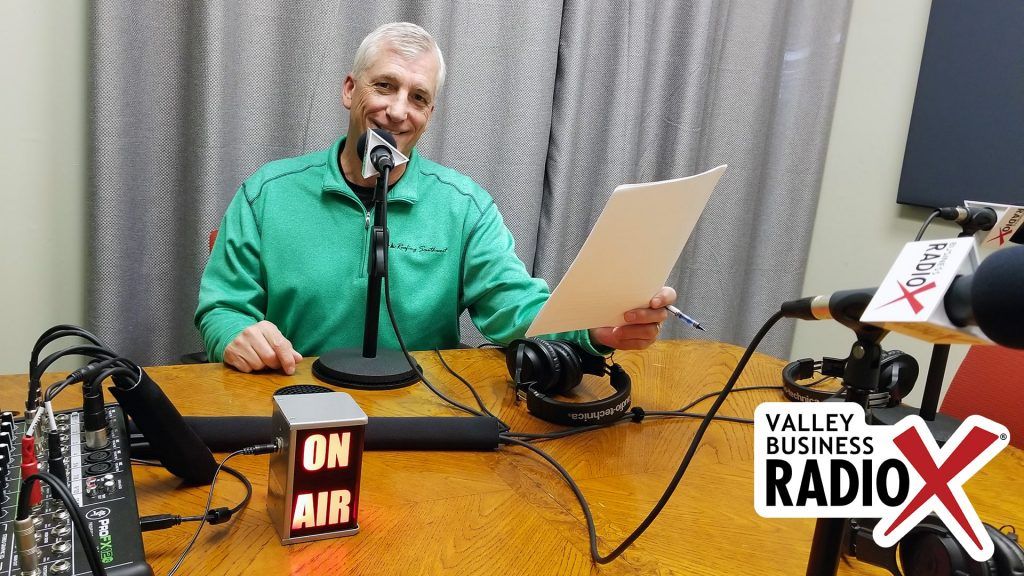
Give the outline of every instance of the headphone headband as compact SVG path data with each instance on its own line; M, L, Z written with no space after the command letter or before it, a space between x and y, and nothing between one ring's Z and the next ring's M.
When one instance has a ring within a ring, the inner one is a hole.
M618 419L621 415L629 410L631 402L631 380L627 373L616 363L609 368L610 382L615 391L612 395L595 401L579 403L559 401L552 397L528 387L524 390L528 411L537 417L552 423L565 426L584 426L609 423Z
M896 406L913 388L919 373L919 366L913 357L899 350L884 351L880 359L879 374L879 389L869 395L869 400L874 407ZM799 402L820 402L830 399L835 395L834 391L822 390L798 382L812 378L817 369L825 377L842 377L845 369L845 360L825 357L820 362L807 358L794 361L786 365L782 371L783 392L788 400Z

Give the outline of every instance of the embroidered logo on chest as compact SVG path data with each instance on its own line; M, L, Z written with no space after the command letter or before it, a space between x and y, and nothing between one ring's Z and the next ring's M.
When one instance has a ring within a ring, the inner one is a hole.
M401 242L391 242L389 246L391 251L392 250L410 253L422 253L445 254L448 250L447 246L442 247L424 244L413 245Z

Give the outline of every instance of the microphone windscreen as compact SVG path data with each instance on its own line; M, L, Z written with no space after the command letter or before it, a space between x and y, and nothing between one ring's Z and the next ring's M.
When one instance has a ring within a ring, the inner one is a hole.
M466 451L492 451L498 448L500 428L497 419L490 417L370 417L368 421L365 437L365 450Z
M492 451L498 449L500 428L497 420L491 417L369 417L365 433L365 450L418 451ZM232 452L248 446L273 442L271 417L255 416L204 417L189 416L183 419L205 444L214 452ZM144 450L145 446L140 443L132 449Z
M1024 245L1002 249L992 254L982 261L974 275L972 286L971 303L977 325L985 335L998 344L1011 348L1024 349L1024 330L1021 326L1021 322L1024 317Z

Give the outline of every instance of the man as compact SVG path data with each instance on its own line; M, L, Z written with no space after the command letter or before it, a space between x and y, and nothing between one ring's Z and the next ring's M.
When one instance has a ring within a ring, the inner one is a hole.
M411 349L452 348L459 342L458 317L465 308L484 337L503 344L522 335L549 295L545 282L530 277L515 254L512 238L490 196L466 176L421 157L414 146L428 126L445 74L444 58L431 36L414 24L392 22L366 36L356 54L353 70L344 80L342 103L349 112L348 134L327 150L266 164L244 183L227 210L201 282L196 320L212 362L221 360L245 373L268 368L292 374L301 353L317 355L334 348L361 346L366 302L367 264L374 180L361 178L361 162L354 143L370 128L387 129L410 161L390 172L388 210L390 236L389 269L393 309L403 337ZM560 334L597 354L606 348L639 349L652 344L667 313L662 308L676 300L675 291L666 287L653 297L648 308L627 311L624 325ZM382 347L398 348L387 313L382 313L378 336Z

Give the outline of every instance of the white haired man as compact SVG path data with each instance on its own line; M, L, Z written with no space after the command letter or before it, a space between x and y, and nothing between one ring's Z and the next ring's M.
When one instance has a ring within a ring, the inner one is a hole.
M266 164L244 183L228 207L203 277L195 319L212 361L222 361L244 372L269 368L291 374L302 354L317 355L334 348L361 346L366 295L373 180L363 178L355 143L369 128L387 129L410 161L390 172L388 210L390 236L389 275L395 316L409 349L452 348L459 342L459 316L466 308L484 337L502 344L521 337L550 293L544 281L532 278L514 252L513 239L490 196L468 177L420 156L415 145L429 124L445 75L444 59L434 39L416 24L390 23L371 32L358 47L352 71L344 80L342 103L349 112L348 132L329 149ZM640 349L652 344L667 313L662 308L676 300L675 292L667 286L651 299L650 307L626 312L623 326L560 334L596 354L607 348ZM399 347L384 312L378 338L382 347Z

